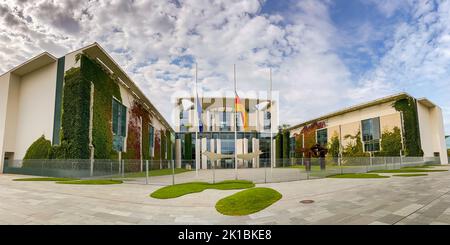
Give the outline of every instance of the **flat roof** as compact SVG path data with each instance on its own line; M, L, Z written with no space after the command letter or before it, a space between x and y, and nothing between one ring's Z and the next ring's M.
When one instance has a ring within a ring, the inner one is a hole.
M44 53L39 54L19 65L2 74L1 76L2 76L8 73L12 73L19 76L22 76L26 74L36 70L47 65L57 61L57 58L47 52L42 52Z
M152 114L155 117L166 127L173 132L175 132L171 126L162 115L151 102L147 97L136 84L120 66L116 62L99 44L96 42L79 50L88 55L89 57L97 59L109 70L114 73L122 84L131 91L135 98L141 102Z
M92 44L71 52L67 54L78 52L82 52L93 58L98 59L105 67L116 75L121 83L130 90L134 97L141 102L152 115L162 122L163 125L173 132L175 132L171 126L136 84L118 64L114 60L97 42ZM16 74L20 76L38 69L51 63L57 61L57 58L47 52L44 52L36 56L17 66L1 75L2 76L8 73Z
M341 110L330 113L319 117L314 119L312 119L288 128L288 130L292 130L302 126L310 124L316 121L320 121L332 117L355 111L372 106L382 104L388 102L393 101L407 97L412 97L412 96L405 92L404 92L392 95L371 101L359 104L345 108Z

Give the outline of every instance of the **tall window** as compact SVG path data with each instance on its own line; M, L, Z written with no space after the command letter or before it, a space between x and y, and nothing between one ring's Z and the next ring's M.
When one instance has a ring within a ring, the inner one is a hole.
M152 158L153 157L153 153L154 141L154 127L151 125L149 125L149 154Z
M323 147L325 147L327 144L328 135L327 134L327 129L319 129L321 130L317 130L317 143Z
M184 110L180 112L180 131L182 132L186 132L188 131L189 119L189 112L188 110Z
M264 115L264 130L270 130L271 128L271 113L269 112L265 112Z
M380 149L380 118L378 117L376 118L368 119L362 121L362 138L364 145L364 150L367 152L372 152L379 151Z
M113 98L112 103L112 119L113 137L114 135L113 144L113 149L117 151L123 151L124 139L126 136L126 126L127 108L117 100Z

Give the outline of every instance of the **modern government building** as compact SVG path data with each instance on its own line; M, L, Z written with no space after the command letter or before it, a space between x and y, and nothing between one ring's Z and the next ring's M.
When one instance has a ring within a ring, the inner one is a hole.
M211 168L211 163L203 153L208 152L229 155L250 153L259 151L263 153L250 161L239 159L238 167L255 168L265 165L264 159L270 159L271 131L273 138L273 151L277 158L304 157L309 148L316 144L326 147L333 145L335 149L328 154L360 156L393 155L439 157L441 164L448 164L447 151L442 112L439 106L425 98L415 98L405 93L398 94L347 108L288 128L278 129L278 101L261 98L240 98L239 120L235 121L235 95L203 96L196 101L195 96L177 98L174 106L175 115L174 129L164 118L140 89L99 44L95 43L59 58L44 52L0 76L0 174L6 161L26 158L53 159L124 159L173 160L177 167L205 169ZM37 144L47 145L50 149L43 154L33 156L30 147ZM214 165L218 168L235 168L233 159L221 159ZM202 128L196 126L200 117ZM360 144L359 153L354 150Z

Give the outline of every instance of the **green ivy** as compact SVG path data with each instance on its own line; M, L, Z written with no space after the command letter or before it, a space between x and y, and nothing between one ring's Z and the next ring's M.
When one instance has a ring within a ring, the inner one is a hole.
M112 150L113 135L112 132L112 101L113 97L122 102L119 85L115 79L99 64L85 55L82 55L81 60L81 71L84 77L87 81L91 81L94 85L93 123L93 133L92 131L94 150L94 158L99 159L108 159L117 157L116 153ZM90 97L90 88L88 91Z
M25 155L24 160L43 159L48 159L51 151L52 146L50 141L46 139L44 135L43 135L30 145L30 146L27 150Z
M56 154L55 158L84 159L89 159L89 115L90 93L90 82L86 80L81 71L83 67L82 65L81 68L72 68L66 72L65 77L63 96L62 129L63 130L61 144L65 146L65 149L61 150L57 147L54 151Z
M420 132L418 122L418 115L417 110L416 103L414 98L408 96L408 97L398 100L392 105L397 111L402 112L403 116L404 132L404 140L405 152L406 156L423 156L423 152L421 148L420 136Z
M185 134L184 147L185 151L184 155L184 159L187 160L192 160L192 133L187 133Z
M282 135L282 155L284 159L288 159L289 158L290 146L290 134L289 130L283 130Z
M167 160L173 160L173 156L172 147L173 147L172 142L172 137L171 139L172 132L171 134L170 130L166 130L167 146Z

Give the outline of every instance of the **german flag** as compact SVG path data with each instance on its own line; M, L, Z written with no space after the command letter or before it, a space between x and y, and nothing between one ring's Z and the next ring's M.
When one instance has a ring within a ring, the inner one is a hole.
M239 97L237 93L236 92L235 103L235 107L236 113L240 113L241 115L242 124L244 128L244 132L246 130L247 126L247 121L245 107L241 102Z

